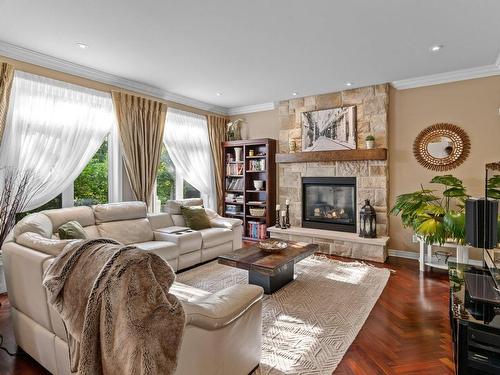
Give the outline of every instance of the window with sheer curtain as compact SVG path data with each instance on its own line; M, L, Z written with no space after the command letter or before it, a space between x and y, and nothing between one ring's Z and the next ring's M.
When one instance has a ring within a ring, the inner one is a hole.
M173 184L175 187L175 197L178 199L201 196L206 207L216 209L216 193L213 160L209 142L206 116L196 114L176 109L169 108L167 112L164 135L164 143L168 154L168 158L174 166L171 170L175 170L175 181Z
M110 94L16 70L13 82L5 130L0 149L0 167L14 168L19 171L31 171L35 177L37 189L26 210L30 210L43 205L61 195L64 202L64 192L73 189L73 183L80 175L102 145L107 136L114 133L115 118Z

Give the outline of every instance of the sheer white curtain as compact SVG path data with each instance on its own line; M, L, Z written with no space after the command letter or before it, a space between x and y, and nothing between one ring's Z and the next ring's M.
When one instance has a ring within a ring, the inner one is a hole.
M111 98L110 94L16 70L13 82L5 131L0 149L0 167L9 167L21 171L31 171L36 178L39 188L31 200L26 210L35 208L51 200L67 188L79 175L101 145L105 137L111 130L115 122Z
M167 112L164 134L164 143L172 161L185 180L198 190L202 195L205 206L212 209L217 209L215 180L213 170L213 162L208 135L207 121L206 116L169 108Z

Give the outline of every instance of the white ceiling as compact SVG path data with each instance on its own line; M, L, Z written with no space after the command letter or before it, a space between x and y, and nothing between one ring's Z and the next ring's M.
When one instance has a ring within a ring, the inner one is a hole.
M495 0L237 0L29 0L0 0L0 40L28 49L96 69L207 103L226 108L251 105L290 98L295 91L300 96L343 90L346 82L353 82L353 87L389 82L494 64L500 51L500 1ZM445 47L438 53L429 53L429 47L440 43ZM83 50L77 47L76 42L86 43L90 48Z

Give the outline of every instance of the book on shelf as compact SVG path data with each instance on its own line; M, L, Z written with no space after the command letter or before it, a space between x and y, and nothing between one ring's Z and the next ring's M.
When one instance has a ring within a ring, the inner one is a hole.
M239 178L229 178L227 179L226 180L226 190L238 191L242 191L244 188L244 183L243 179Z
M229 176L241 176L243 175L243 171L244 165L243 163L232 164L234 163L228 163L226 166L226 175Z
M247 224L247 229L248 237L258 239L266 239L267 235L267 224L256 221L249 221Z
M255 160L250 160L249 163L249 170L252 171L265 171L266 169L266 160L264 159L257 159Z

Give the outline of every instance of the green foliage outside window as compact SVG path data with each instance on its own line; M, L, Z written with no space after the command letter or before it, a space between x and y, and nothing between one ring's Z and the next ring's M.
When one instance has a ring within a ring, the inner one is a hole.
M75 206L91 205L108 202L108 141L106 139L74 183L74 196Z
M175 168L173 164L165 147L163 147L160 157L160 163L158 171L157 180L157 195L162 205L166 203L166 201L171 199L175 199Z

